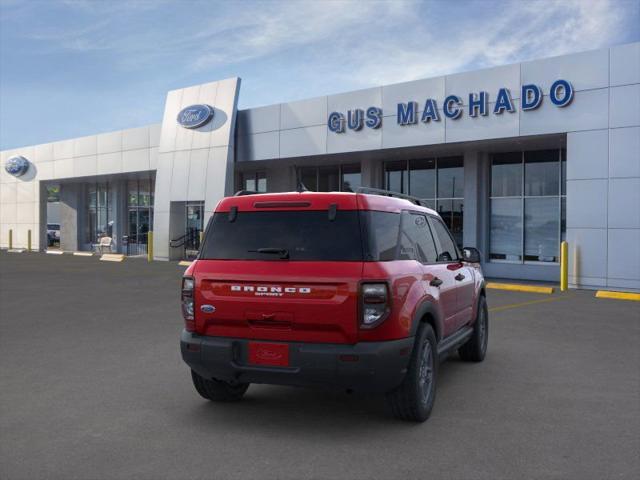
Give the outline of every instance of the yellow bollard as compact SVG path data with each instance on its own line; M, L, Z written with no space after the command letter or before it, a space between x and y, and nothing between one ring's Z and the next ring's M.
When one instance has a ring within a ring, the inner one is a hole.
M149 230L148 234L147 249L147 258L148 262L152 262L153 260L153 232Z
M202 247L203 236L204 232L202 231L201 231L199 233L199 244L201 250Z
M32 233L30 228L28 231L28 251L31 252L32 242Z
M561 272L560 281L560 290L564 292L568 289L568 244L565 240L561 243L560 262Z
M9 229L9 242L8 247L10 250L13 249L13 233L12 229Z

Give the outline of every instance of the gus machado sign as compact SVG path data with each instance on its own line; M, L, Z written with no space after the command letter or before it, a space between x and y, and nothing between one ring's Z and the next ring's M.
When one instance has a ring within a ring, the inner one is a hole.
M397 104L396 120L399 125L410 125L419 123L440 122L443 116L452 120L460 118L465 110L470 117L494 115L501 115L505 113L514 113L516 108L509 89L505 88L500 88L497 93L493 107L489 108L489 94L484 91L469 93L467 105L463 104L463 99L457 95L448 95L440 105L436 99L430 98L425 100L420 116L418 101L411 101ZM345 113L341 112L333 112L329 114L327 125L330 131L336 133L345 133L346 129L358 131L364 128L378 129L382 126L383 111L380 107L370 106L366 110L358 109L349 110ZM552 84L548 93L549 100L556 107L562 108L567 106L572 102L574 90L570 82L560 79ZM542 103L544 96L542 89L533 83L521 86L520 109L524 112L537 109Z

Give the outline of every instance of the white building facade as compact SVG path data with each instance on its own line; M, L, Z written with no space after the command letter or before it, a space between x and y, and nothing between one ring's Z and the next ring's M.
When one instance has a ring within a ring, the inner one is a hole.
M111 250L133 255L146 253L149 230L154 232L154 257L159 260L179 259L198 249L200 234L219 199L238 190L292 191L301 183L311 191L353 191L359 186L387 189L419 197L442 214L460 245L478 247L487 277L555 281L559 278L559 245L562 240L569 242L569 279L571 287L640 290L640 42L604 49L238 111L240 79L234 78L168 92L161 124L3 151L0 178L0 247L8 248L10 231L14 248L26 248L30 234L33 248L47 249L47 204L54 190L59 204L60 248L70 251L94 249L102 236L112 238Z

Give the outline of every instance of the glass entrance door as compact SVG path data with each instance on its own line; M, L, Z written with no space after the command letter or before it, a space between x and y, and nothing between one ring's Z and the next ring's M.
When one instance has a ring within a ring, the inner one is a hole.
M128 181L128 214L126 242L125 246L127 255L147 255L148 232L151 230L153 218L153 195L154 183L152 179L146 179L142 178Z
M201 234L203 230L204 208L204 202L191 202L186 204L186 216L185 239L185 257L188 259L192 259L196 257L200 248Z

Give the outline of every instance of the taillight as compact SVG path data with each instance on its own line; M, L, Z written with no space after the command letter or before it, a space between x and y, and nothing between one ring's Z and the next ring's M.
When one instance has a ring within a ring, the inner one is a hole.
M195 331L194 308L194 288L195 280L191 277L182 277L182 283L181 298L182 312L185 323L185 329L192 332Z
M386 283L369 283L361 285L361 328L373 328L385 320L389 312L389 301L388 288Z

